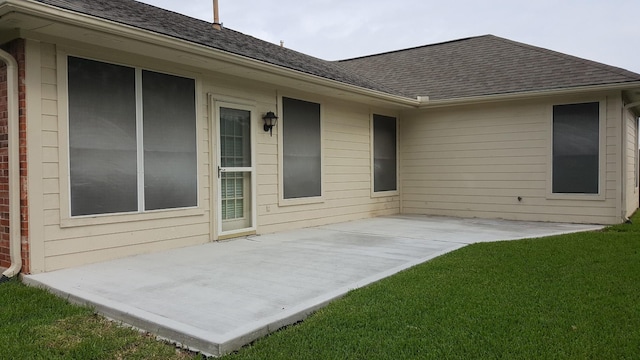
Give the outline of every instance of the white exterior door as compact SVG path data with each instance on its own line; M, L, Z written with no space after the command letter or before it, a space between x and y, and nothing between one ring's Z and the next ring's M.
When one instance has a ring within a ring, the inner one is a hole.
M218 193L218 234L223 236L255 230L255 171L253 149L253 132L252 125L254 118L254 111L252 107L225 103L216 103L218 156L217 167Z

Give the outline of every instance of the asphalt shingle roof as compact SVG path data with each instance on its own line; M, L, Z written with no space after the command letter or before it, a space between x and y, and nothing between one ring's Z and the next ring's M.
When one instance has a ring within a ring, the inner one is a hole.
M335 62L323 60L272 44L227 28L215 31L210 23L132 0L33 0L38 2L195 43L201 45L343 83L390 94L408 97L427 96L432 100L577 87L582 86L612 84L640 81L640 74L587 60L489 35L464 39Z
M230 29L214 30L211 23L133 0L34 0L42 3L84 14L183 40L257 60L344 83L391 94L400 95L391 88L361 76L343 68L337 63L320 59L258 39Z
M453 41L340 61L341 65L360 74L377 80L410 97L425 96L436 100L521 92L640 81L640 75L626 70L549 50L520 43L491 35L486 35Z

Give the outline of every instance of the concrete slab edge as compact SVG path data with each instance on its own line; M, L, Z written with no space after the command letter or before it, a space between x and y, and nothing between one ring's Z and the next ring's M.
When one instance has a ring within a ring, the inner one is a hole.
M107 318L124 324L131 327L151 333L162 339L191 351L200 352L207 356L221 356L219 344L211 334L193 327L189 329L183 324L143 311L88 294L53 287L26 275L22 277L23 283L30 286L43 289L70 302L70 303L89 307L99 314Z
M65 289L59 286L55 288L28 275L21 276L24 283L30 286L42 288L73 303L91 307L98 313L106 317L154 334L159 337L194 351L198 351L209 356L219 356L237 350L255 340L284 327L303 320L313 313L345 295L352 290L360 288L447 253L465 246L469 243L453 243L451 247L428 256L405 263L399 266L363 279L296 306L284 312L244 326L232 332L221 336L135 308L126 306L109 300L75 290ZM564 231L534 236L524 236L518 239L537 238L562 234L601 230L605 226L594 226L584 229L568 229Z
M455 244L451 247L425 257L414 260L355 282L298 305L284 312L244 326L230 333L220 336L131 307L76 290L65 289L61 286L54 287L27 275L22 276L22 280L26 285L45 289L55 295L63 298L72 303L89 307L101 315L135 328L149 332L163 339L193 351L200 352L208 356L220 356L233 352L258 339L289 325L294 324L305 319L310 315L332 302L346 295L349 291L360 288L447 253L466 246L466 244Z
M547 233L543 233L534 235L526 235L518 237L511 237L507 239L499 239L488 241L479 241L474 243L491 242L512 241L532 239L538 239L548 237L564 235L578 233L595 231L599 231L607 227L603 225L593 225L579 229L570 229L554 231L551 231Z

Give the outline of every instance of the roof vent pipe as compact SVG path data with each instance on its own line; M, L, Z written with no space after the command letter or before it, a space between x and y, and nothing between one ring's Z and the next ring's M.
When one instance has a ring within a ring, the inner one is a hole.
M213 28L217 30L221 30L222 29L222 25L219 20L219 13L218 0L213 0L213 9L214 17Z

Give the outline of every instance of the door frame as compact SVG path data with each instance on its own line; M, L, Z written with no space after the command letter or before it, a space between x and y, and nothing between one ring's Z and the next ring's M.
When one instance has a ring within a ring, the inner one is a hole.
M218 240L228 238L239 237L245 235L255 234L257 227L257 195L256 172L256 128L258 124L258 116L255 102L247 100L237 99L209 94L210 112L209 130L210 136L210 165L209 176L211 176L211 190L210 195L212 232L214 239ZM249 169L251 185L250 186L251 195L249 200L251 205L249 213L251 217L250 226L245 228L227 231L223 231L222 222L222 207L221 178L218 174L218 169L220 165L221 150L220 137L220 108L229 108L250 111L250 132L249 130L250 141L251 167L242 169Z

